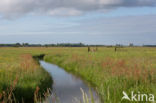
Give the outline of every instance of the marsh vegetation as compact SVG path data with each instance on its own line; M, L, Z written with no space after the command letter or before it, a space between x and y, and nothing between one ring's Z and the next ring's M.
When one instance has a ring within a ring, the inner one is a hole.
M97 52L88 52L88 48L86 47L77 48L73 47L64 47L58 48L60 47L46 48L42 47L38 48L30 48L0 48L0 100L2 101L6 99L6 93L8 97L11 92L15 95L10 98L16 98L20 101L29 102L26 100L30 100L34 99L34 94L37 90L41 93L51 86L52 81L49 75L31 56L42 54L46 54L43 59L48 62L55 64L63 68L67 71L82 78L95 88L104 103L115 103L122 102L131 103L125 100L121 101L122 96L123 96L122 92L125 91L129 94L133 91L136 92L140 91L142 93L151 93L156 95L156 62L156 48L138 47L130 47L118 48L116 52L114 51L114 47L107 48L105 47L99 47Z

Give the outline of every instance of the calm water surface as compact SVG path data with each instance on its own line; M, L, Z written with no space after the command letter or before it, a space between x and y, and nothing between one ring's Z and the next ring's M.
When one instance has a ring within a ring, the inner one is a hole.
M79 78L67 72L63 69L59 67L56 65L48 63L44 61L40 61L40 63L43 68L49 72L53 79L54 83L52 86L54 94L55 94L59 101L59 103L79 103L76 101L82 101L82 93L80 89L81 88L82 88L84 92L88 95L89 99L91 99L90 96L89 88L92 88L90 87ZM99 100L99 99L95 91L94 90L93 88L92 91L95 101L95 103L100 103ZM53 96L49 97L48 101L52 102L52 100Z

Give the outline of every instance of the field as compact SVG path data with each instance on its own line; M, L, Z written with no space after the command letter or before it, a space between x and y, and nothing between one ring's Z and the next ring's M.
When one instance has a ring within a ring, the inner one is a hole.
M5 103L12 103L12 101L28 103L34 102L36 98L37 100L37 96L42 94L46 89L51 87L52 81L52 80L49 74L42 68L40 66L32 57L33 51L33 49L19 48L0 48L0 101L2 101Z
M99 47L97 51L88 53L87 47L77 48L72 47L68 48L59 47L57 48L0 48L0 99L3 93L2 91L7 91L9 87L9 93L14 91L15 96L21 99L20 97L23 96L23 99L33 98L34 93L37 87L45 89L51 84L47 81L50 81L48 73L43 70L34 60L32 57L34 55L45 54L44 60L48 62L56 64L68 71L82 78L86 81L90 83L93 87L95 87L101 98L104 103L126 103L130 102L126 100L121 101L122 96L123 96L122 92L125 91L129 96L132 90L133 91L140 94L143 93L149 94L150 92L156 96L156 48L135 47L131 47L117 48L117 51L115 52L113 47L105 48L107 47ZM30 97L28 96L30 93Z

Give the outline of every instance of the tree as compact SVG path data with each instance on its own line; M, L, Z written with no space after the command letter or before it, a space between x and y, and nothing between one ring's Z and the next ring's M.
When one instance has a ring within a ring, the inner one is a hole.
M15 46L16 47L20 47L22 45L20 43L16 43Z
M130 43L129 46L132 47L134 46L133 43Z

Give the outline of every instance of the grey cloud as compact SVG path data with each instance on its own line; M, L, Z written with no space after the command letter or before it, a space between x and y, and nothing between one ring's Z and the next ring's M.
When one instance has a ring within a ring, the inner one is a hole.
M68 16L79 15L88 12L93 11L104 10L108 10L120 7L133 7L152 6L156 6L156 0L1 0L0 3L0 15L3 15L3 17L14 17L19 16L30 13L34 14L39 13L39 14L54 15L61 15Z

